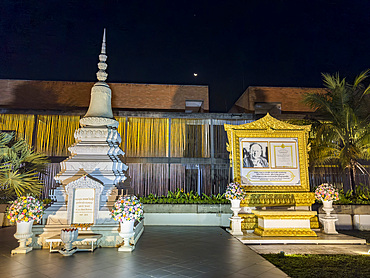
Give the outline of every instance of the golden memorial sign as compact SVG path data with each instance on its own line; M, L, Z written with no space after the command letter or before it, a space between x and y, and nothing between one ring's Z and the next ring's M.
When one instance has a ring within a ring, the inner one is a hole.
M310 192L308 176L308 134L311 128L309 125L303 126L289 124L278 120L267 114L266 116L254 122L241 125L224 125L228 138L228 144L227 149L230 154L230 159L234 181L239 182L243 185L247 196L241 203L245 206L280 206L284 205L307 206L314 203L314 194Z

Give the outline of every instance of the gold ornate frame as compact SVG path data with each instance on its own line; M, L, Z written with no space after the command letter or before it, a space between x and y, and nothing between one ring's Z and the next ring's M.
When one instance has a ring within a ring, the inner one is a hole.
M224 127L227 133L229 145L228 143L227 148L230 154L230 165L233 169L233 177L235 182L241 182L241 174L240 139L269 138L281 138L282 142L286 138L298 138L298 161L300 177L300 185L286 185L282 184L278 185L244 185L244 191L247 192L263 193L272 192L281 193L292 192L309 192L310 190L308 175L308 136L311 126L309 125L302 126L289 124L278 120L267 114L265 117L253 122L241 125L233 125L225 124Z

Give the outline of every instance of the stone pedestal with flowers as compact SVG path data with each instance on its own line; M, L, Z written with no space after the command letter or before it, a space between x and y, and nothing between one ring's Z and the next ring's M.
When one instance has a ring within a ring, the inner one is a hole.
M243 233L241 229L241 222L244 220L237 214L241 211L240 203L243 198L243 193L242 186L238 183L231 183L227 186L225 194L225 198L229 199L231 203L231 210L233 211L233 215L230 219L231 223L231 229L227 230L233 235L243 235Z
M32 226L34 221L38 222L42 219L42 215L44 210L42 202L35 198L31 196L21 196L11 203L7 211L7 217L12 223L16 222L17 227L16 232L14 236L19 242L19 246L11 251L11 254L26 253L30 252L33 248L27 246L27 240L33 235L32 230Z
M119 235L124 239L124 244L118 248L118 251L130 252L135 249L134 241L132 241L133 236L135 235L134 228L135 221L140 221L143 217L143 211L142 204L136 196L122 196L115 202L111 211L111 215L113 219L120 222L120 228Z
M323 224L324 228L324 233L329 234L338 234L335 227L335 222L339 220L335 217L330 214L334 210L332 205L333 201L339 200L339 195L338 191L333 185L326 183L324 183L317 187L315 191L315 198L323 203L323 210L324 210L326 214L324 217L320 218L320 222Z

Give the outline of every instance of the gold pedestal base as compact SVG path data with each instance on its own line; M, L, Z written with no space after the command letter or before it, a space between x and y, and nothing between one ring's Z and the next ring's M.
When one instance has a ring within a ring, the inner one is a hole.
M308 228L291 228L275 229L271 228L265 229L261 227L257 227L254 231L255 234L261 236L268 236L279 237L290 236L288 237L296 236L300 236L317 237L317 236L315 232Z
M254 231L254 233L260 236L271 236L275 237L294 236L317 236L315 232L311 230L311 218L315 217L317 213L314 211L292 211L270 210L251 210L256 216L258 220L258 227Z
M243 223L242 221L241 226L242 230L253 230L257 228L258 226L258 218L253 214L240 213L238 215L243 219ZM313 229L319 229L320 227L319 223L318 218L317 216L314 216L310 218L310 228ZM230 229L232 229L232 224L230 221Z

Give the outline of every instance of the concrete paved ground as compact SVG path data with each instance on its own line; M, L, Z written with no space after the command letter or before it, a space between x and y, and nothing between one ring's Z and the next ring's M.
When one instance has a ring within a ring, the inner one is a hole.
M117 252L117 248L98 248L94 253L88 252L78 252L70 257L64 257L58 253L49 253L48 249L34 250L27 254L10 255L11 250L17 246L17 241L13 236L15 231L14 227L0 228L0 277L4 278L11 277L37 278L50 277L131 277L207 277L211 278L224 277L246 278L251 277L272 278L287 277L287 275L219 227L146 226L143 234L132 253Z

